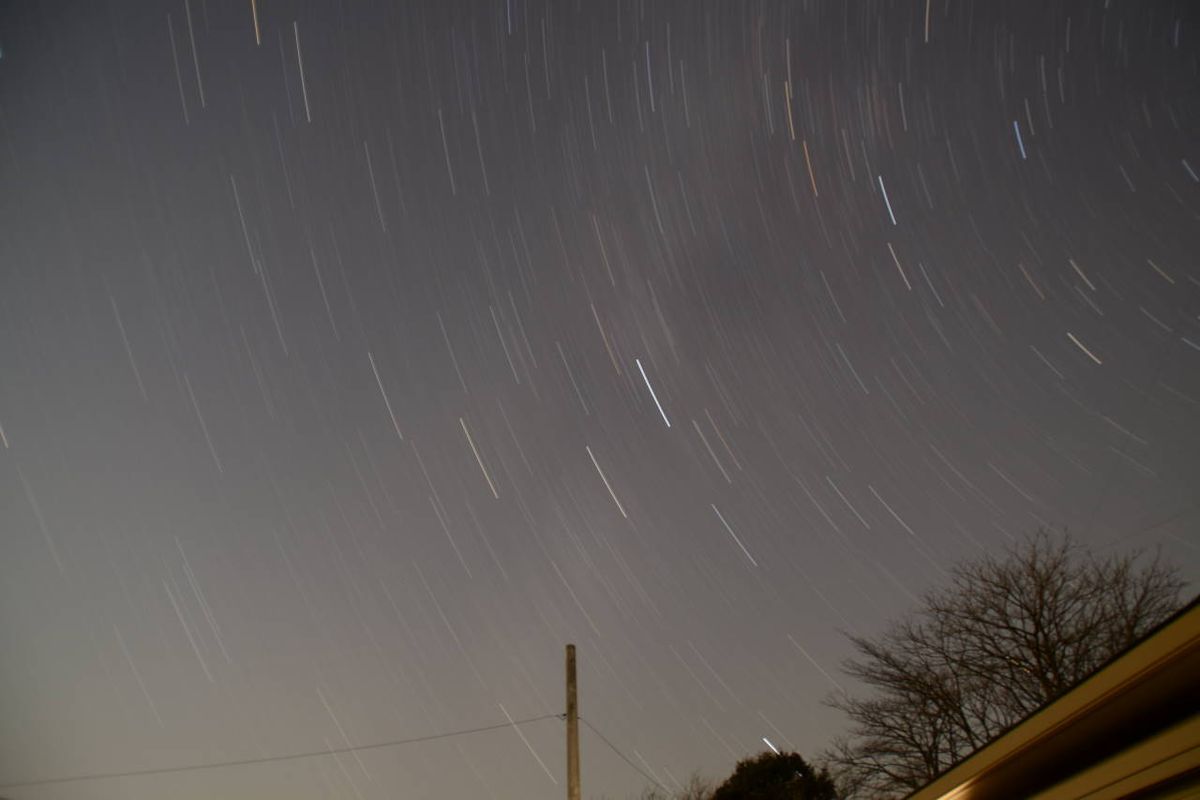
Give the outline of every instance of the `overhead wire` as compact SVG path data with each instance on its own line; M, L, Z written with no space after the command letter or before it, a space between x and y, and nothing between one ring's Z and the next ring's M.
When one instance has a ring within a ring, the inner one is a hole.
M539 716L498 723L490 725L423 736L291 754L137 770L93 773L25 781L0 785L0 790L10 790L55 784L167 774L179 772L228 768L327 756L400 746L501 729L556 718L562 718L562 714L546 714Z
M643 777L650 782L663 791L669 794L670 790L648 774L633 762L602 733L585 718L579 717L580 721L586 726L608 747ZM561 719L563 715L559 715Z

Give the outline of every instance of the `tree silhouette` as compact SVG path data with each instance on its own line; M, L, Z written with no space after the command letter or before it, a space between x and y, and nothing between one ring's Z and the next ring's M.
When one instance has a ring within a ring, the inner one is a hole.
M848 714L853 724L850 736L837 741L826 757L844 794L863 798L892 797L915 790L1037 709L1074 686L1115 655L1122 652L1179 608L1182 585L1176 570L1154 559L1139 568L1140 552L1098 559L1070 538L1041 531L1011 548L1002 558L986 556L955 568L948 588L928 594L915 614L898 622L878 638L849 637L859 656L844 663L844 670L874 691L866 698L837 694L828 703Z
M647 788L640 796L640 800L711 800L713 790L710 783L697 774L693 774L681 787L678 791L671 793L658 787Z
M833 781L826 772L815 770L797 753L763 753L756 757L740 761L732 775L712 793L711 800L836 800L837 795Z

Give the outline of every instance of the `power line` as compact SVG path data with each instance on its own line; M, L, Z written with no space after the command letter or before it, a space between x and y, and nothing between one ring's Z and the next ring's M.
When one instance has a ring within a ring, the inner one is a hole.
M670 790L664 786L644 771L632 761L621 751L602 733L586 719L580 717L580 721L590 729L594 733L615 753L635 770L658 788L669 794Z
M244 766L325 756L393 747L501 729L553 718L561 718L561 714L547 714L540 716L516 720L480 727L404 739L400 739L368 744L275 756L129 771L87 774L36 780L0 785L0 790L7 790L62 783L144 776L180 772Z

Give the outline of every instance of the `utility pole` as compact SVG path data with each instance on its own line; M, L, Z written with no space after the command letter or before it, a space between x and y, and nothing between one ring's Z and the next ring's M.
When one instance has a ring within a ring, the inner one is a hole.
M567 730L567 764L568 800L581 800L579 743L578 730L578 707L576 673L576 652L574 644L567 644L566 649L566 672L567 706L566 714Z

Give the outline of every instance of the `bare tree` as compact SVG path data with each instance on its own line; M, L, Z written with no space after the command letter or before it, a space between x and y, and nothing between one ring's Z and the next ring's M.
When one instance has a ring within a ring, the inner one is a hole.
M1176 570L1155 558L1146 563L1139 552L1100 558L1088 553L1073 539L1041 531L1016 545L1000 558L986 556L955 568L948 588L926 595L919 610L874 639L850 637L858 655L842 667L874 692L863 698L841 693L827 702L848 714L853 724L849 736L837 740L825 759L837 774L845 796L872 798L903 795L921 786L1047 702L1065 692L1179 609L1182 583Z
M639 800L711 800L713 789L711 783L703 778L699 774L693 773L681 787L673 795L660 787L651 787L644 790Z
M696 774L692 774L684 784L681 790L675 794L676 800L708 800L712 797L713 789L709 781Z

